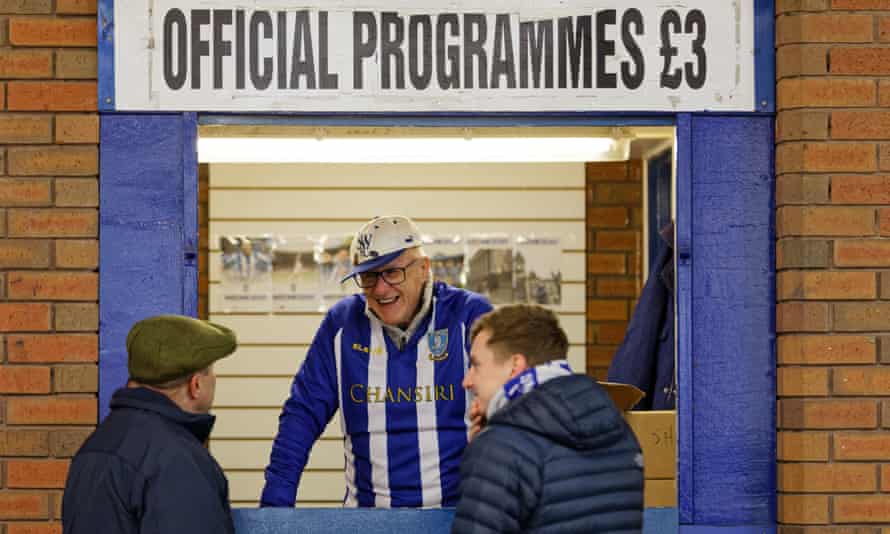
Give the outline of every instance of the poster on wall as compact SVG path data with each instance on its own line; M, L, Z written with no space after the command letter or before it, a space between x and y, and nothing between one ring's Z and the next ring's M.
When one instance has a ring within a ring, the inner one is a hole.
M562 280L561 265L562 260L560 238L552 236L518 235L513 239L515 244L513 261L514 271L514 301L545 305L559 306L561 302L561 284Z
M313 311L319 308L320 268L318 261L320 247L319 241L308 236L283 236L278 238L273 264L271 297L274 309L285 311Z
M513 302L514 298L513 273L513 245L509 234L472 234L467 237L467 256L466 289L485 295L492 304L507 304Z
M343 297L361 291L353 280L340 281L351 272L352 266L349 250L352 239L351 235L328 235L321 237L316 257L319 273L320 303L323 310L329 308Z
M431 262L431 269L435 280L442 281L454 287L466 287L465 256L465 243L460 235L435 235L433 236L423 236L422 240L424 249Z
M271 277L275 252L276 238L268 236L221 236L219 244L221 252L221 297L224 309L248 311L267 311L270 307L270 299Z
M223 311L278 312L326 311L343 297L362 292L352 280L341 281L352 269L349 251L352 235L328 235L322 236L300 235L276 236L266 234L258 236L230 235L219 237L221 271L220 284L210 287L217 296ZM562 302L561 287L562 237L527 234L490 233L486 234L448 234L426 235L422 237L424 249L429 258L434 279L483 294L494 304L525 303L559 306Z

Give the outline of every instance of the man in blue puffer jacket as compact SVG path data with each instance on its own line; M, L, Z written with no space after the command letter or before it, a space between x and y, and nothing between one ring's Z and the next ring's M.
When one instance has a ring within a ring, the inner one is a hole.
M451 532L457 534L530 532L555 533L642 532L644 465L638 441L603 388L588 376L573 374L566 360L569 342L553 311L537 306L519 305L503 307L480 317L471 331L470 369L462 385L475 393L474 426L485 425L466 450L461 465L461 494Z

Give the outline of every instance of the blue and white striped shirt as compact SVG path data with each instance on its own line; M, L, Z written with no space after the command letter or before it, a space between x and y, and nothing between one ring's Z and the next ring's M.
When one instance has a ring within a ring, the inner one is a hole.
M435 282L431 311L401 351L385 332L382 323L365 315L365 297L357 295L343 299L328 312L291 387L291 394L282 411L261 500L262 506L292 506L310 449L339 407L344 439L346 489L344 507L424 507L455 506L458 496L460 458L467 443L467 397L460 384L468 367L469 330L477 317L491 309L490 304L480 295Z

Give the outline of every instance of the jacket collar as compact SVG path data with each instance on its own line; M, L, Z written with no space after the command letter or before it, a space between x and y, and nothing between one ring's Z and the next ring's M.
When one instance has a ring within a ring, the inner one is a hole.
M197 414L184 411L166 396L160 393L144 387L129 388L125 387L117 390L113 395L110 404L112 410L124 408L142 410L155 413L185 428L202 443L207 441L215 422L215 416L208 414Z
M541 384L533 390L509 402L489 419L489 423L482 431L500 425L516 427L531 433L545 436L550 440L571 448L581 450L591 450L620 439L625 429L621 413L617 410L605 390L595 383L593 379L585 375L573 374L555 377Z

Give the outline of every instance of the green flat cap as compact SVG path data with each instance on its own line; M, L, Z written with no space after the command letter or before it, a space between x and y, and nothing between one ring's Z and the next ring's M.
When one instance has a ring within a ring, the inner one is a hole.
M131 329L127 337L128 367L131 380L147 384L160 384L192 374L209 366L216 361L231 354L237 347L236 337L233 331L226 327L212 322L179 315L159 315L137 322Z

